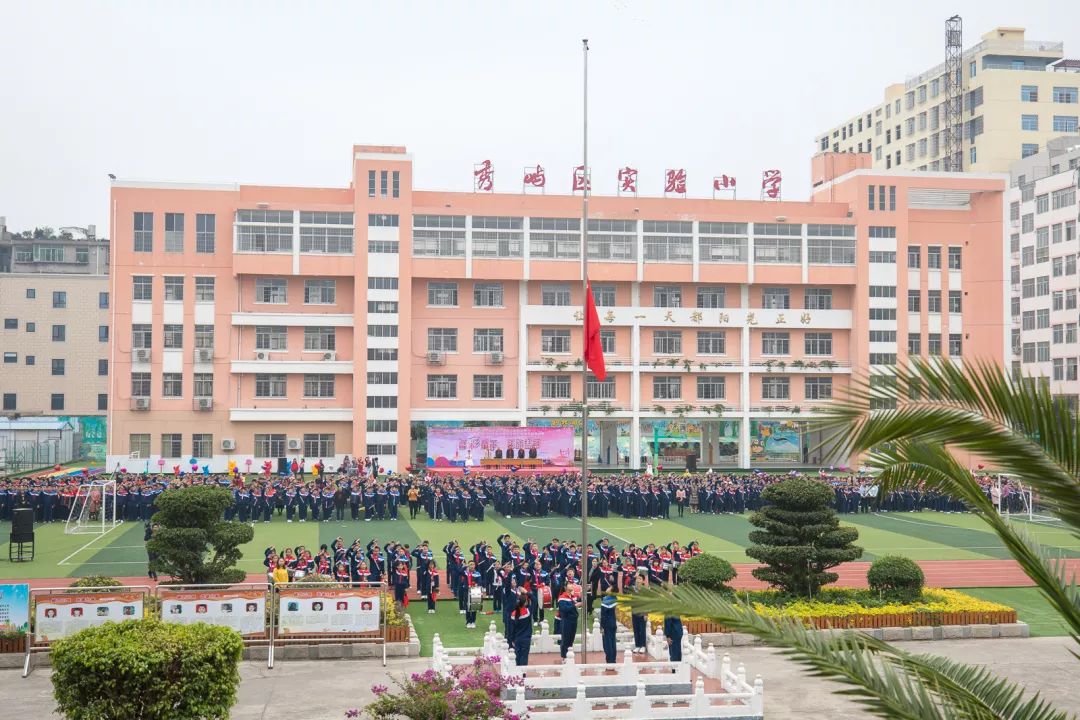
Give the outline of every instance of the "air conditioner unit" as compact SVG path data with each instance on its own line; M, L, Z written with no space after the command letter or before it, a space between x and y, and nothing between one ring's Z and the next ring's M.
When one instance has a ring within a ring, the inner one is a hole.
M301 440L298 438L288 438L288 449L291 451L299 451L301 447Z
M148 348L136 348L134 351L134 362L151 362L151 350Z
M445 364L445 354L442 352L427 352L427 363L430 365L441 365Z
M150 410L150 398L146 397L138 397L133 399L133 408L136 410Z
M213 349L207 348L198 348L196 351L196 362L207 363L213 362Z
M491 352L488 356L488 363L491 365L502 365L504 360L503 353L501 352Z
M255 359L259 361L264 361L269 360L269 352L264 350L260 350L255 352Z
M200 398L195 398L195 406L196 410L205 411L211 410L213 407L213 399L209 397L204 397Z
M328 351L323 353L322 358L323 361L336 361L336 351Z
M221 443L222 450L228 450L230 451L235 450L236 446L234 439L224 438Z

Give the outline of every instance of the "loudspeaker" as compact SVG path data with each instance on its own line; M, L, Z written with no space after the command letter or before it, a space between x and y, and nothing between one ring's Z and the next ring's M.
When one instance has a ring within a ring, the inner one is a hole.
M12 513L11 537L10 541L13 543L34 541L34 510L31 508L15 508Z
M283 457L279 457L277 463L277 470L278 474L288 473L290 468L290 464L288 458Z
M686 456L686 467L688 471L692 472L696 472L698 469L698 456L693 453Z

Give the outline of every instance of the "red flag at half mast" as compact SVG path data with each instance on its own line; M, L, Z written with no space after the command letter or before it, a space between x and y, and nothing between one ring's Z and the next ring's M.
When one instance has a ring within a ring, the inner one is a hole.
M584 359L587 366L599 381L604 381L606 377L606 371L600 334L600 323L590 283L587 282L587 295L585 304L584 327Z

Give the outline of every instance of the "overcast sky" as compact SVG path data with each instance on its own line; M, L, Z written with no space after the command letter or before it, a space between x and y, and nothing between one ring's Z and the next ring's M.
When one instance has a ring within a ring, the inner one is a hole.
M103 235L108 225L108 172L121 178L344 187L350 180L349 151L353 143L403 144L414 154L416 188L470 191L472 164L490 158L496 165L496 190L519 191L521 168L539 162L547 169L549 192L566 192L581 155L581 37L590 38L590 151L595 193L614 194L616 169L626 164L639 167L641 194L661 194L664 168L686 168L690 195L708 196L713 175L737 175L744 196L754 196L762 168L782 168L785 199L805 199L815 134L882 99L883 87L943 61L943 20L955 11L963 15L966 48L996 25L1026 26L1028 39L1064 40L1067 55L1080 58L1080 3L1002 0L889 2L872 1L710 2L607 0L492 2L337 2L303 1L66 2L2 0L3 51L0 61L0 211L12 229L96 223Z

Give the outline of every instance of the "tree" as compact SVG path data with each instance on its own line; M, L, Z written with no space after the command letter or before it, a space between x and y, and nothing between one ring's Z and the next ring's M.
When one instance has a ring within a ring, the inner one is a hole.
M682 564L678 573L679 583L686 583L731 596L734 591L726 583L736 577L736 572L731 563L724 559L712 554L703 553L693 557Z
M751 573L757 578L785 592L797 595L813 595L824 585L837 581L838 575L827 570L844 562L855 560L862 556L863 548L850 544L859 538L856 528L840 526L833 506L834 492L828 485L820 481L799 477L793 477L766 487L761 498L769 504L750 517L751 524L762 529L751 531L749 538L753 545L746 549L747 555L764 563L765 567L755 568Z
M1024 528L1002 517L976 477L952 454L955 449L974 454L984 463L1013 476L1037 493L1046 509L1074 535L1080 532L1080 429L1065 399L1053 396L1048 384L1024 378L1013 379L997 365L965 361L961 369L949 361L918 361L894 371L897 382L872 386L865 381L853 386L850 398L834 406L825 417L832 448L852 456L866 453L862 462L877 471L882 493L917 485L958 498L989 526L1071 630L1072 640L1080 645L1080 591L1063 562L1042 548ZM732 629L753 634L817 674L846 684L845 691L878 716L919 720L948 720L959 718L1066 719L1070 715L981 667L961 664L939 656L908 653L857 631L821 633L790 619L761 618L751 609L694 587L645 591L631 599L635 610L709 617Z
M224 488L213 486L192 486L167 490L160 495L156 502L158 509L151 521L161 526L147 543L148 552L157 554L150 567L160 573L170 575L185 584L241 583L247 577L244 571L235 567L242 555L239 546L253 540L254 530L245 523L222 520L224 510L233 503L232 495Z

